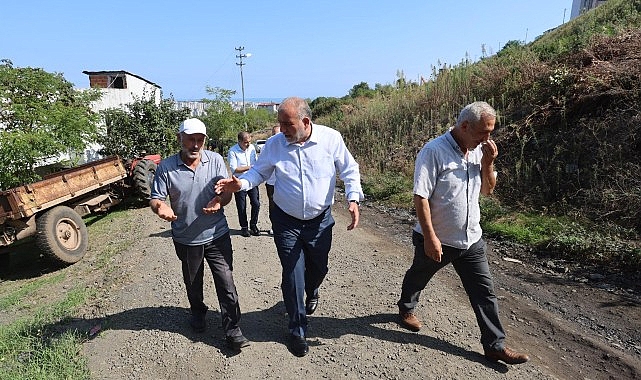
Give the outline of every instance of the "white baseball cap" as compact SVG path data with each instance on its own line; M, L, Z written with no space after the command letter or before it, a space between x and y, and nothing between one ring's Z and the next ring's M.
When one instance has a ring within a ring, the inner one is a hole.
M192 134L202 134L207 136L206 127L203 122L196 118L189 118L181 123L179 129L179 133Z

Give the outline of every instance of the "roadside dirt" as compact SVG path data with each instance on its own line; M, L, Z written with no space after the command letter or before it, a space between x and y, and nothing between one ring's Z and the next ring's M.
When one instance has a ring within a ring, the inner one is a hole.
M170 238L169 225L144 208L129 210L126 219L108 225L109 231L91 237L90 250L84 260L68 268L50 268L44 259L26 263L15 257L0 270L0 295L18 288L35 277L65 275L65 281L37 292L35 296L0 316L0 324L15 319L43 300L50 300L81 284L94 289L99 297L73 319L51 328L60 332L74 328L88 337L82 349L94 379L178 379L303 378L394 379L417 378L445 379L460 378L493 379L641 379L641 311L638 288L622 286L621 277L575 269L555 260L542 261L522 247L490 239L490 262L499 295L502 321L507 330L509 347L528 352L532 361L516 367L490 363L483 358L476 321L455 272L449 267L437 274L424 292L417 313L426 327L414 334L397 325L397 302L402 278L412 259L410 235L413 216L363 202L361 227L347 232L348 215L340 198L333 209L336 221L329 273L323 285L319 307L311 319L309 333L310 353L302 359L294 356L286 349L287 321L280 291L280 266L269 230L265 191L261 187L261 236L246 238L239 235L234 202L225 208L231 229L234 248L234 273L243 313L240 327L253 344L239 353L231 352L224 343L211 275L206 273L206 302L210 307L207 332L195 335L188 326L189 312L179 265ZM97 270L104 249L118 250L106 269Z

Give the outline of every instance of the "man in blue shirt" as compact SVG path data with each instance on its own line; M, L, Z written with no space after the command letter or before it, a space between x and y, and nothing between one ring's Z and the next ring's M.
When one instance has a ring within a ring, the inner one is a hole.
M223 179L216 184L217 191L237 191L253 187L269 179L271 175L275 175L273 202L274 206L270 214L275 242L282 268L281 288L286 309L289 317L290 349L295 356L305 356L309 350L306 338L308 321L306 317L316 310L319 298L319 288L328 270L328 255L331 245L334 220L331 214L337 174L343 180L352 220L347 229L351 230L359 224L359 201L363 199L358 165L346 147L343 139L338 131L311 122L311 111L305 100L295 97L284 99L278 110L278 119L281 132L267 140L264 150L256 164L239 178Z
M204 302L203 290L204 260L206 260L212 273L219 303L222 322L227 344L234 350L238 350L249 345L249 341L244 337L238 324L241 315L238 297L232 274L233 262L233 254L229 230L222 206L227 205L231 200L231 192L215 193L214 186L217 180L228 177L228 172L223 159L219 154L203 149L207 137L205 125L198 119L186 119L179 127L178 139L182 151L161 161L156 172L151 197L150 206L154 213L164 220L171 222L173 240L177 256L181 260L183 277L192 314L190 324L195 332L203 332L206 327L206 313L208 309ZM171 206L165 203L169 197Z
M258 185L248 189L239 191L234 193L235 201L238 213L239 223L241 227L241 235L248 238L251 234L256 236L261 234L257 226L260 206ZM228 153L228 160L232 174L238 176L250 169L256 163L257 157L256 151L254 147L251 143L251 136L248 132L242 131L238 133L238 143L231 148ZM246 207L246 201L247 195L250 200L251 210L250 221L248 230L248 225Z

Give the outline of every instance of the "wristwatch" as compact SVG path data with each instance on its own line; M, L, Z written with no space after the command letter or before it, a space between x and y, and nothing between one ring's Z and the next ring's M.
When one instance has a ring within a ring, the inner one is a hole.
M356 205L360 205L360 202L357 200L351 200L348 202L352 203L351 202L358 204Z

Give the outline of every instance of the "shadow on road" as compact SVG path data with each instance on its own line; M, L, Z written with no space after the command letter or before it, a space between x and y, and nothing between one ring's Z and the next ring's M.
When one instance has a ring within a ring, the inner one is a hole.
M72 319L63 324L51 326L52 330L61 333L71 330L79 332L88 339L94 339L102 332L109 330L159 330L183 335L195 342L201 342L218 349L223 355L230 356L237 354L226 346L218 312L210 310L207 316L208 330L203 333L193 333L188 322L190 314L188 309L171 306L137 308L95 319ZM480 353L456 346L446 341L421 333L413 333L394 328L384 328L377 325L396 324L397 318L396 314L376 314L350 318L337 318L318 316L311 316L308 340L311 347L324 345L319 339L337 339L345 335L356 335L403 344L413 344L432 349L473 362L479 363L500 373L505 373L509 370L505 364L488 362ZM287 320L283 303L280 301L268 309L244 313L240 324L245 336L252 342L276 342L287 346ZM218 333L212 333L213 329L218 329Z

